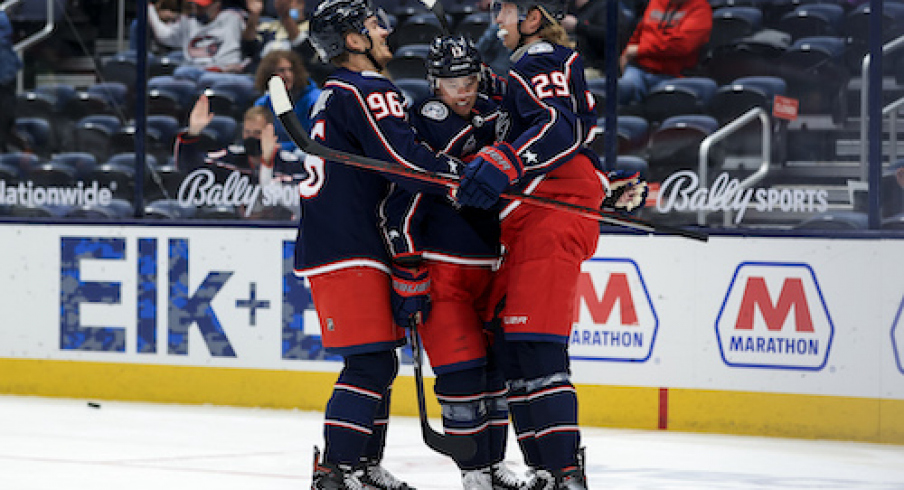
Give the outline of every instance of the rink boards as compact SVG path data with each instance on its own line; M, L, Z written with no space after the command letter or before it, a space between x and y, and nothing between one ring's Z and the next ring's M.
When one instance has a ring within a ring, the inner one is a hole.
M681 238L603 235L595 257L583 265L571 345L573 379L579 391L582 424L604 426L904 443L904 269L900 240L862 239L713 237L707 244ZM284 228L141 226L80 226L6 225L0 228L2 289L0 293L0 393L103 399L277 407L322 410L341 363L323 354L316 317L307 287L292 274L295 229ZM394 390L393 413L409 415L417 413L408 355L403 351L404 368ZM431 400L432 413L438 416L438 406Z

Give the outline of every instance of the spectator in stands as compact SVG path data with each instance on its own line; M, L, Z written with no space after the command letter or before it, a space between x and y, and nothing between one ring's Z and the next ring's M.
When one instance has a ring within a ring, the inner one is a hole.
M310 112L320 95L321 91L309 77L304 65L299 57L294 51L286 50L274 50L265 55L258 68L255 77L255 89L264 94L255 101L255 105L263 106L271 110L270 95L266 92L268 82L272 76L276 75L282 78L295 104L294 108L305 130L310 131L312 124ZM291 151L297 148L281 124L278 124L276 132L282 149Z
M607 34L607 2L603 0L568 0L566 7L566 15L562 21L562 24L569 36L575 40L578 52L584 57L585 67L602 72L605 68L605 57ZM630 33L629 28L630 18L621 2L618 2L618 45L617 52L621 52L627 43L627 37Z
M182 15L182 11L181 0L157 0L153 2L158 16L161 21L166 24L173 24L177 22ZM148 51L154 53L166 53L173 50L181 48L180 44L170 45L164 43L155 36L152 30L148 47ZM134 51L137 50L138 28L137 20L133 20L130 27L129 49Z
M274 7L278 17L274 20L259 21L265 0L247 0L247 7L249 14L248 25L256 25L256 42L259 55L263 56L275 49L286 50L297 49L307 38L308 22L305 16L305 0L274 0Z
M707 42L712 28L712 10L707 0L651 0L621 56L620 63L622 74L618 83L619 103L626 104L641 102L653 86L664 80L682 76L684 72L697 66L700 51Z
M247 62L243 59L241 45L243 32L245 28L245 21L243 11L233 8L223 9L223 0L186 0L186 15L179 16L175 22L168 24L161 19L156 6L149 4L148 13L148 24L155 38L165 45L174 46L181 46L185 59L185 65L196 68L200 71L207 70L238 73L244 71Z
M279 146L275 131L272 112L265 107L253 106L244 113L242 128L242 144L229 144L225 147L211 148L203 144L201 133L210 123L214 116L209 107L209 101L203 93L198 99L190 114L188 127L177 135L175 146L175 163L178 168L187 173L202 167L211 167L238 172L249 177L252 184L259 184L265 186L282 183L289 184L300 180L303 175L300 158L292 152L282 151ZM272 214L283 210L266 209L260 200L246 209L245 216L259 218L273 218Z
M8 152L7 143L12 139L20 139L15 136L14 126L16 114L16 105L17 75L23 64L17 53L13 50L12 35L12 25L5 11L0 11L0 107L3 107L0 111L0 152Z

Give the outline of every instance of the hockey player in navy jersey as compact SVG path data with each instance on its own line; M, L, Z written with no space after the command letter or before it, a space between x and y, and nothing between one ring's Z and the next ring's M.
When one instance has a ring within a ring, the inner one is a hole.
M323 345L327 352L342 355L344 364L325 410L324 436L326 443L322 457L316 450L312 489L410 489L381 466L389 411L390 388L399 368L396 348L404 342L404 330L395 324L406 325L409 316L428 318L429 277L418 261L391 260L381 232L387 198L393 185L404 185L414 192L448 194L441 186L421 187L410 179L392 178L309 155L304 162L308 177L298 185L302 199L302 213L296 248L296 274L308 278L320 323ZM310 38L320 57L338 67L325 83L313 113L311 137L327 147L383 160L413 170L453 176L462 165L459 160L435 153L419 140L408 122L403 95L391 81L378 73L393 56L385 41L389 33L366 0L326 0L318 5L310 21Z
M502 106L510 122L501 142L481 150L463 173L456 199L463 205L489 209L499 203L504 253L502 265L493 282L493 302L500 300L505 350L505 370L509 388L509 407L525 462L533 469L528 488L582 490L587 488L580 448L577 396L569 377L568 342L574 318L574 304L581 263L594 254L600 229L594 220L561 211L535 207L518 201L499 202L500 193L509 188L535 195L595 208L602 206L608 184L598 158L585 146L594 129L596 118L585 82L583 60L573 49L560 22L565 12L565 0L508 0L495 5L495 22L499 25L504 44L514 53Z
M442 409L444 429L447 435L473 438L478 448L474 456L466 460L457 460L465 490L501 490L522 488L523 482L503 464L508 426L505 380L488 348L489 339L483 327L488 288L499 253L499 224L496 212L474 208L458 208L448 197L411 192L399 186L390 197L386 225L387 242L394 259L420 260L431 280L430 317L418 328L436 377L434 389ZM436 38L431 45L427 61L428 79L435 95L420 103L410 114L411 123L425 142L434 149L466 160L484 146L495 142L499 116L498 103L478 91L482 83L480 56L472 42L461 36Z

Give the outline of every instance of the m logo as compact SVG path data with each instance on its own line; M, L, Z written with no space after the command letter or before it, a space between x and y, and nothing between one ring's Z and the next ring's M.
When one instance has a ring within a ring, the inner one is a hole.
M716 322L716 334L723 360L728 366L814 370L822 369L827 361L834 332L834 327L812 269L807 264L741 263L736 270Z
M658 328L658 319L637 264L627 259L591 259L583 264L577 287L577 296L575 306L575 319L570 342L571 359L615 361L646 361L650 357Z
M900 373L904 374L904 317L904 299L903 297L895 317L891 332L892 342L897 367Z

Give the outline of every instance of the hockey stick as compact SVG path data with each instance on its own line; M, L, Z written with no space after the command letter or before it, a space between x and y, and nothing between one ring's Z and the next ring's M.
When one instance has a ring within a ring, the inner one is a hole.
M411 346L419 415L423 438L426 445L435 451L453 458L456 462L469 460L476 454L477 446L474 440L470 437L452 437L435 431L430 425L427 417L427 413L422 368L422 349L417 328L419 313L411 318L408 329L408 338Z
M424 5L433 13L440 23L444 36L451 35L452 32L448 23L443 4L438 0L420 0L423 5Z
M303 128L293 109L293 104L280 77L275 76L270 79L268 86L274 111L293 141L303 152L350 166L406 177L425 182L442 185L454 189L460 184L457 179L411 169L373 158L352 154L329 148L313 140ZM538 196L528 195L513 191L502 192L500 197L550 209L562 210L609 224L646 232L673 235L707 242L709 236L705 233L649 222L642 219Z

